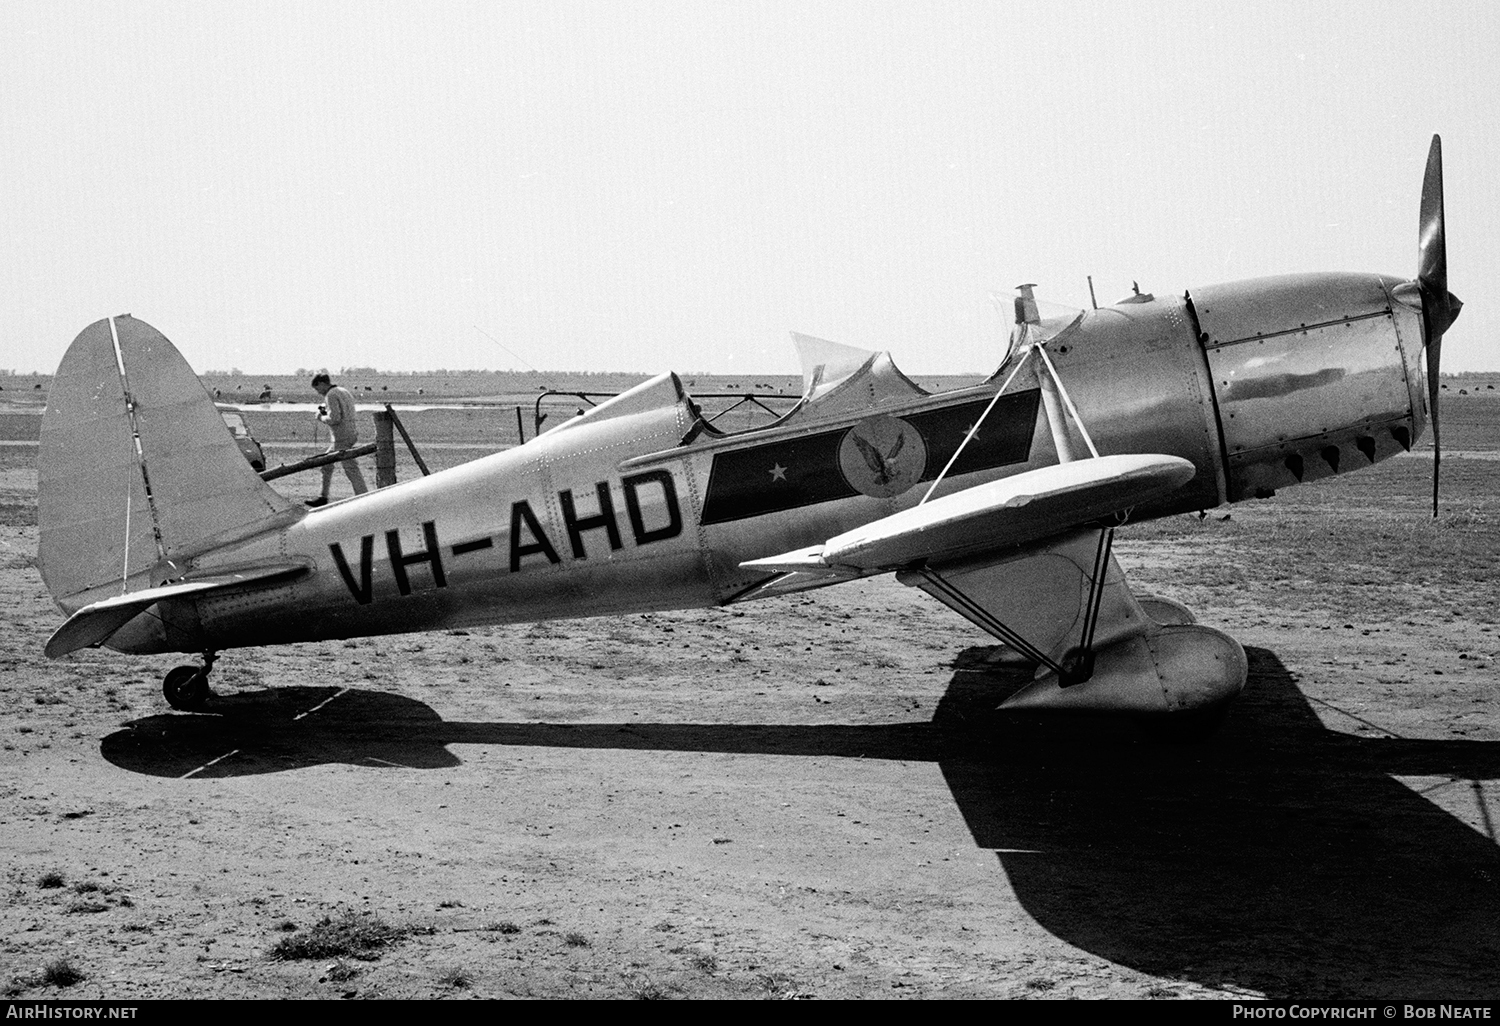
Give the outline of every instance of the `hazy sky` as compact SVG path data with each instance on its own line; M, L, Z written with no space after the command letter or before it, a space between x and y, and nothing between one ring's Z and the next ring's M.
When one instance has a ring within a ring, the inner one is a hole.
M1029 280L1044 299L1086 306L1090 273L1103 303L1127 295L1132 279L1158 293L1272 273L1320 269L1415 273L1420 179L1431 133L1445 137L1450 286L1468 304L1444 345L1445 369L1500 369L1500 316L1484 290L1500 280L1499 6L1486 2L1240 3L787 2L180 3L0 2L0 177L5 245L0 248L0 368L51 371L75 334L98 317L129 311L166 332L196 368L286 372L305 366L797 372L790 330L891 353L911 373L989 370L1010 327L989 298Z

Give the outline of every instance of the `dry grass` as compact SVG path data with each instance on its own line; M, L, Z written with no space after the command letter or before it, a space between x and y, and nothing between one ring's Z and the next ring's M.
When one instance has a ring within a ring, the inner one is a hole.
M69 960L64 958L55 960L44 966L41 975L41 981L45 984L61 988L65 988L80 982L86 978L84 973L80 970Z
M438 977L437 982L442 986L455 989L468 989L473 986L474 978L468 971L462 968L455 967L443 973Z
M775 1000L794 1000L804 997L803 992L791 977L782 973L771 973L758 975L757 982L762 993L765 998Z
M325 973L325 979L334 982L346 982L355 978L362 972L362 968L350 964L340 959L328 967Z
M337 918L326 917L305 932L283 938L272 946L269 956L277 960L296 960L345 957L368 961L377 958L382 949L405 938L412 933L411 929L392 926L373 914L348 912Z
M627 989L632 999L639 1000L665 1000L670 997L670 993L654 980L643 974L631 978L627 984Z

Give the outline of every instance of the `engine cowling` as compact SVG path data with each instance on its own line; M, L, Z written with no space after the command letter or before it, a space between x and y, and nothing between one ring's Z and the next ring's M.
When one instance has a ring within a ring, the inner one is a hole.
M1426 424L1420 313L1393 294L1401 279L1367 274L1335 273L1295 275L1236 282L1196 290L1190 294L1214 391L1223 438L1228 501L1270 496L1279 487L1315 480L1375 462L1409 449Z

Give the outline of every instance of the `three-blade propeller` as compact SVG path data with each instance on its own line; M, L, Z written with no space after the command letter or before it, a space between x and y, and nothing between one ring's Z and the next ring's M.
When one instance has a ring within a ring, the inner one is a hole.
M1419 230L1419 257L1417 282L1421 297L1426 353L1429 406L1434 448L1433 517L1437 517L1440 447L1438 403L1441 344L1443 334L1454 321L1462 307L1462 302L1447 290L1447 276L1441 142L1439 135L1434 135L1429 153L1422 191Z

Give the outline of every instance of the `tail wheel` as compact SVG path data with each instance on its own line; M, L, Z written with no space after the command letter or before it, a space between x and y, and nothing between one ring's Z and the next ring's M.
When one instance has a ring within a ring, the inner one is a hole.
M174 709L185 711L196 711L204 706L211 694L208 682L208 671L202 667L191 665L183 665L175 668L166 674L163 683L163 693L169 705Z

